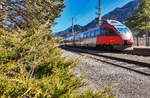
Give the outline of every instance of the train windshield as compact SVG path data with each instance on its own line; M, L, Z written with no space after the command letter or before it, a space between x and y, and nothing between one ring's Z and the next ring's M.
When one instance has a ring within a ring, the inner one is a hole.
M123 33L132 32L127 28L117 28L117 29L119 32Z
M121 36L126 37L128 39L129 39L133 36L132 35L131 31L127 28L116 28L119 32Z

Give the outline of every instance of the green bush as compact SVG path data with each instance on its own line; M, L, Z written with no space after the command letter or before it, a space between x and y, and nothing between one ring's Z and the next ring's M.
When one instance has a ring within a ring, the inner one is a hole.
M30 97L41 98L113 98L116 96L110 93L111 89L106 88L108 89L100 90L99 92L95 93L91 90L86 90L88 91L81 93L79 89L87 84L83 82L81 82L83 78L84 77L75 77L72 73L70 69L71 69L77 64L72 61L67 61L63 58L61 56L62 53L60 49L56 48L58 47L55 40L51 37L51 35L48 30L45 30L39 27L39 29L38 30L34 29L30 29L27 31L21 31L21 33L9 33L1 29L0 30L0 96L4 98L11 97L11 98L22 97L27 97L32 98Z

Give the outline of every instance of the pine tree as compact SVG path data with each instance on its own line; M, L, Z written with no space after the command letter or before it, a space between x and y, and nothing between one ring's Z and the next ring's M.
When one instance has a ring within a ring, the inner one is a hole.
M25 31L20 30L21 33L15 32L17 33L7 32L1 28L0 31L0 97L3 98L58 98L116 98L114 94L113 94L109 92L113 89L111 88L106 88L103 90L100 89L100 91L95 93L91 90L87 90L87 92L83 92L83 93L80 92L81 88L82 87L86 85L86 83L85 82L81 82L83 78L84 77L76 77L73 73L72 75L71 69L78 63L74 63L77 62L67 60L62 57L61 58L62 51L59 49L55 39L52 37L48 29L42 28L46 26L41 26L37 29L33 28L34 29L29 29Z
M127 23L126 23L129 27L130 28L135 32L139 32L143 34L146 34L146 42L147 46L149 42L148 41L148 34L150 30L150 0L139 0L140 2L140 4L138 10L133 13L131 17L129 17Z
M5 19L13 23L14 27L19 27L18 31L12 32L8 32L2 28L0 28L0 97L3 98L62 98L93 98L91 97L98 98L115 98L115 94L114 96L111 92L110 94L111 88L106 88L100 91L94 94L92 90L86 92L80 93L80 88L86 84L85 82L81 82L83 78L81 77L77 77L71 73L71 69L77 64L72 61L65 60L62 56L61 58L62 51L59 49L55 39L51 35L51 31L48 29L54 24L55 24L54 20L59 17L63 7L64 7L63 0L3 0L3 9L1 9L0 14L1 23L6 23L1 20ZM20 16L21 20L15 18ZM21 4L23 6L20 8Z
M134 11L131 16L132 17L129 17L127 22L126 23L129 27L135 31L146 31L150 30L150 0L139 0L140 2L138 10Z
M5 20L9 21L12 24L8 24L10 25L8 26L13 25L12 27L16 27L15 30L18 27L24 29L28 29L28 28L36 25L37 27L46 23L49 28L55 24L55 18L57 18L61 16L61 14L60 14L63 10L61 9L65 7L64 0L4 0L0 3L3 7L3 9L1 9L1 14L2 12L5 16Z

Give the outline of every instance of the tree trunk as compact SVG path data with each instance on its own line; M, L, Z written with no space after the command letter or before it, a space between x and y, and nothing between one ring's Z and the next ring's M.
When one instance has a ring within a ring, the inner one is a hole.
M148 33L148 47L149 45L149 31Z
M139 46L139 41L138 36L136 36L137 42L137 46Z
M148 48L148 32L146 30L146 45Z

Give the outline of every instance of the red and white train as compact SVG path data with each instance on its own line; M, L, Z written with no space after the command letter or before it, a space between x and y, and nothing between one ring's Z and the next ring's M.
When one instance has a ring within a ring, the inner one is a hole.
M132 32L130 31L128 27L127 27L123 24L115 20L106 20L102 22L102 25L97 27L84 32L79 32L81 33L76 34L73 36L71 36L60 41L61 45L69 46L80 47L107 47L122 50L126 48L131 47L134 43Z

